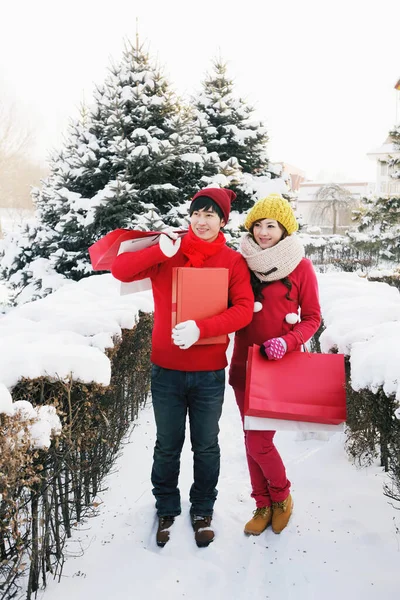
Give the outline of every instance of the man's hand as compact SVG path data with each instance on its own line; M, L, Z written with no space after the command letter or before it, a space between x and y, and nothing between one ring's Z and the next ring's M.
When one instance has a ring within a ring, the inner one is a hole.
M181 238L177 237L177 235L172 232L168 234L162 233L159 240L159 246L164 255L170 258L175 255L178 251L181 243ZM172 239L171 238L172 235L176 236L176 238Z
M172 240L177 240L179 236L179 233L173 230L172 227L167 227L160 232L166 235Z
M187 349L197 342L200 336L200 331L196 324L195 320L187 320L189 321L182 322L176 325L172 331L172 337L174 344L178 346L182 349Z

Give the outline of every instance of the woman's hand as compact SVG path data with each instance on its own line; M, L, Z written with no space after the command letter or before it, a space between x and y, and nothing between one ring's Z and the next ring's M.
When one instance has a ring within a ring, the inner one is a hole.
M264 356L270 360L278 360L282 358L285 354L287 349L287 344L283 338L273 338L264 342L260 347L260 353Z

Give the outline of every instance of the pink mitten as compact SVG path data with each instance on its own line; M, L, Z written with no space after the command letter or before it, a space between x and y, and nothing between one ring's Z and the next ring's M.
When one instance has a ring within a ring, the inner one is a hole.
M287 348L286 342L281 338L273 338L266 341L260 346L260 352L270 360L277 360L282 358L286 352Z

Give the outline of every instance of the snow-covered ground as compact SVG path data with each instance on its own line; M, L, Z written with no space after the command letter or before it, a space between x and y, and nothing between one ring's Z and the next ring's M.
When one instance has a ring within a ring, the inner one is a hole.
M37 597L41 600L68 600L150 599L229 600L233 599L314 600L360 599L365 600L396 600L400 595L400 516L381 491L386 477L379 466L359 470L349 462L344 449L344 434L336 433L328 439L314 439L292 432L279 432L276 439L291 479L295 508L288 528L280 535L275 535L270 528L259 537L245 537L243 527L253 510L242 438L241 424L232 389L227 387L220 437L222 458L219 494L215 507L214 520L216 539L208 548L199 549L195 544L188 514L189 510L188 494L192 475L191 450L187 440L183 451L180 484L182 499L182 515L176 519L169 543L162 549L155 544L156 519L150 477L155 430L151 402L142 410L112 474L106 480L107 489L99 499L98 515L77 528L67 546L67 556L60 584L51 579L47 589Z

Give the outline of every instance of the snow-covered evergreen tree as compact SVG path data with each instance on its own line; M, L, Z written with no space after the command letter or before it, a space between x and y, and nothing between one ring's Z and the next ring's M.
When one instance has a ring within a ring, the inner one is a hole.
M357 223L357 228L349 231L347 234L356 248L367 251L380 257L385 260L392 261L398 263L400 259L400 196L384 196L380 197L372 197L363 199L361 210L354 211L354 215Z
M95 90L93 107L83 112L79 121L70 125L65 145L51 160L49 177L44 181L41 189L34 192L36 210L35 221L10 238L3 253L2 276L13 287L15 297L29 285L29 291L22 294L23 300L39 297L54 289L51 283L64 277L78 279L91 273L88 248L92 243L113 229L143 225L142 215L148 211L147 204L152 203L161 214L165 214L173 207L186 200L205 183L202 179L217 172L219 160L218 155L209 155L197 131L197 124L192 112L184 109L160 70L152 62L143 48L127 44L120 62L112 67L104 83Z
M200 127L200 134L208 151L217 153L221 161L220 173L226 176L230 188L237 193L235 208L240 211L245 211L254 203L255 197L252 188L252 179L259 176L268 178L275 177L268 170L268 160L266 148L268 140L266 129L260 121L254 118L254 109L243 99L235 95L233 80L227 76L227 64L220 59L216 59L213 64L213 71L204 80L201 93L194 100L197 111Z
M394 261L398 265L400 258L400 195L390 195L374 196L363 198L361 208L353 212L357 227L349 231L348 235L356 248L373 253L378 257L387 261ZM391 178L400 179L400 159L396 155L389 159L388 163L391 168ZM400 150L400 124L389 132L390 138L395 146Z
M233 80L229 79L227 73L227 64L219 60L214 60L214 71L203 81L203 90L197 99L196 106L199 115L202 138L208 150L217 152L222 162L235 157L244 172L255 174L267 173L268 161L266 150L268 139L267 132L262 123L253 117L254 109L241 98L235 96Z
M145 207L147 208L147 212L143 213L138 221L136 228L143 231L161 231L166 230L166 226L164 218L162 217L160 213L154 205L155 204L149 204Z

